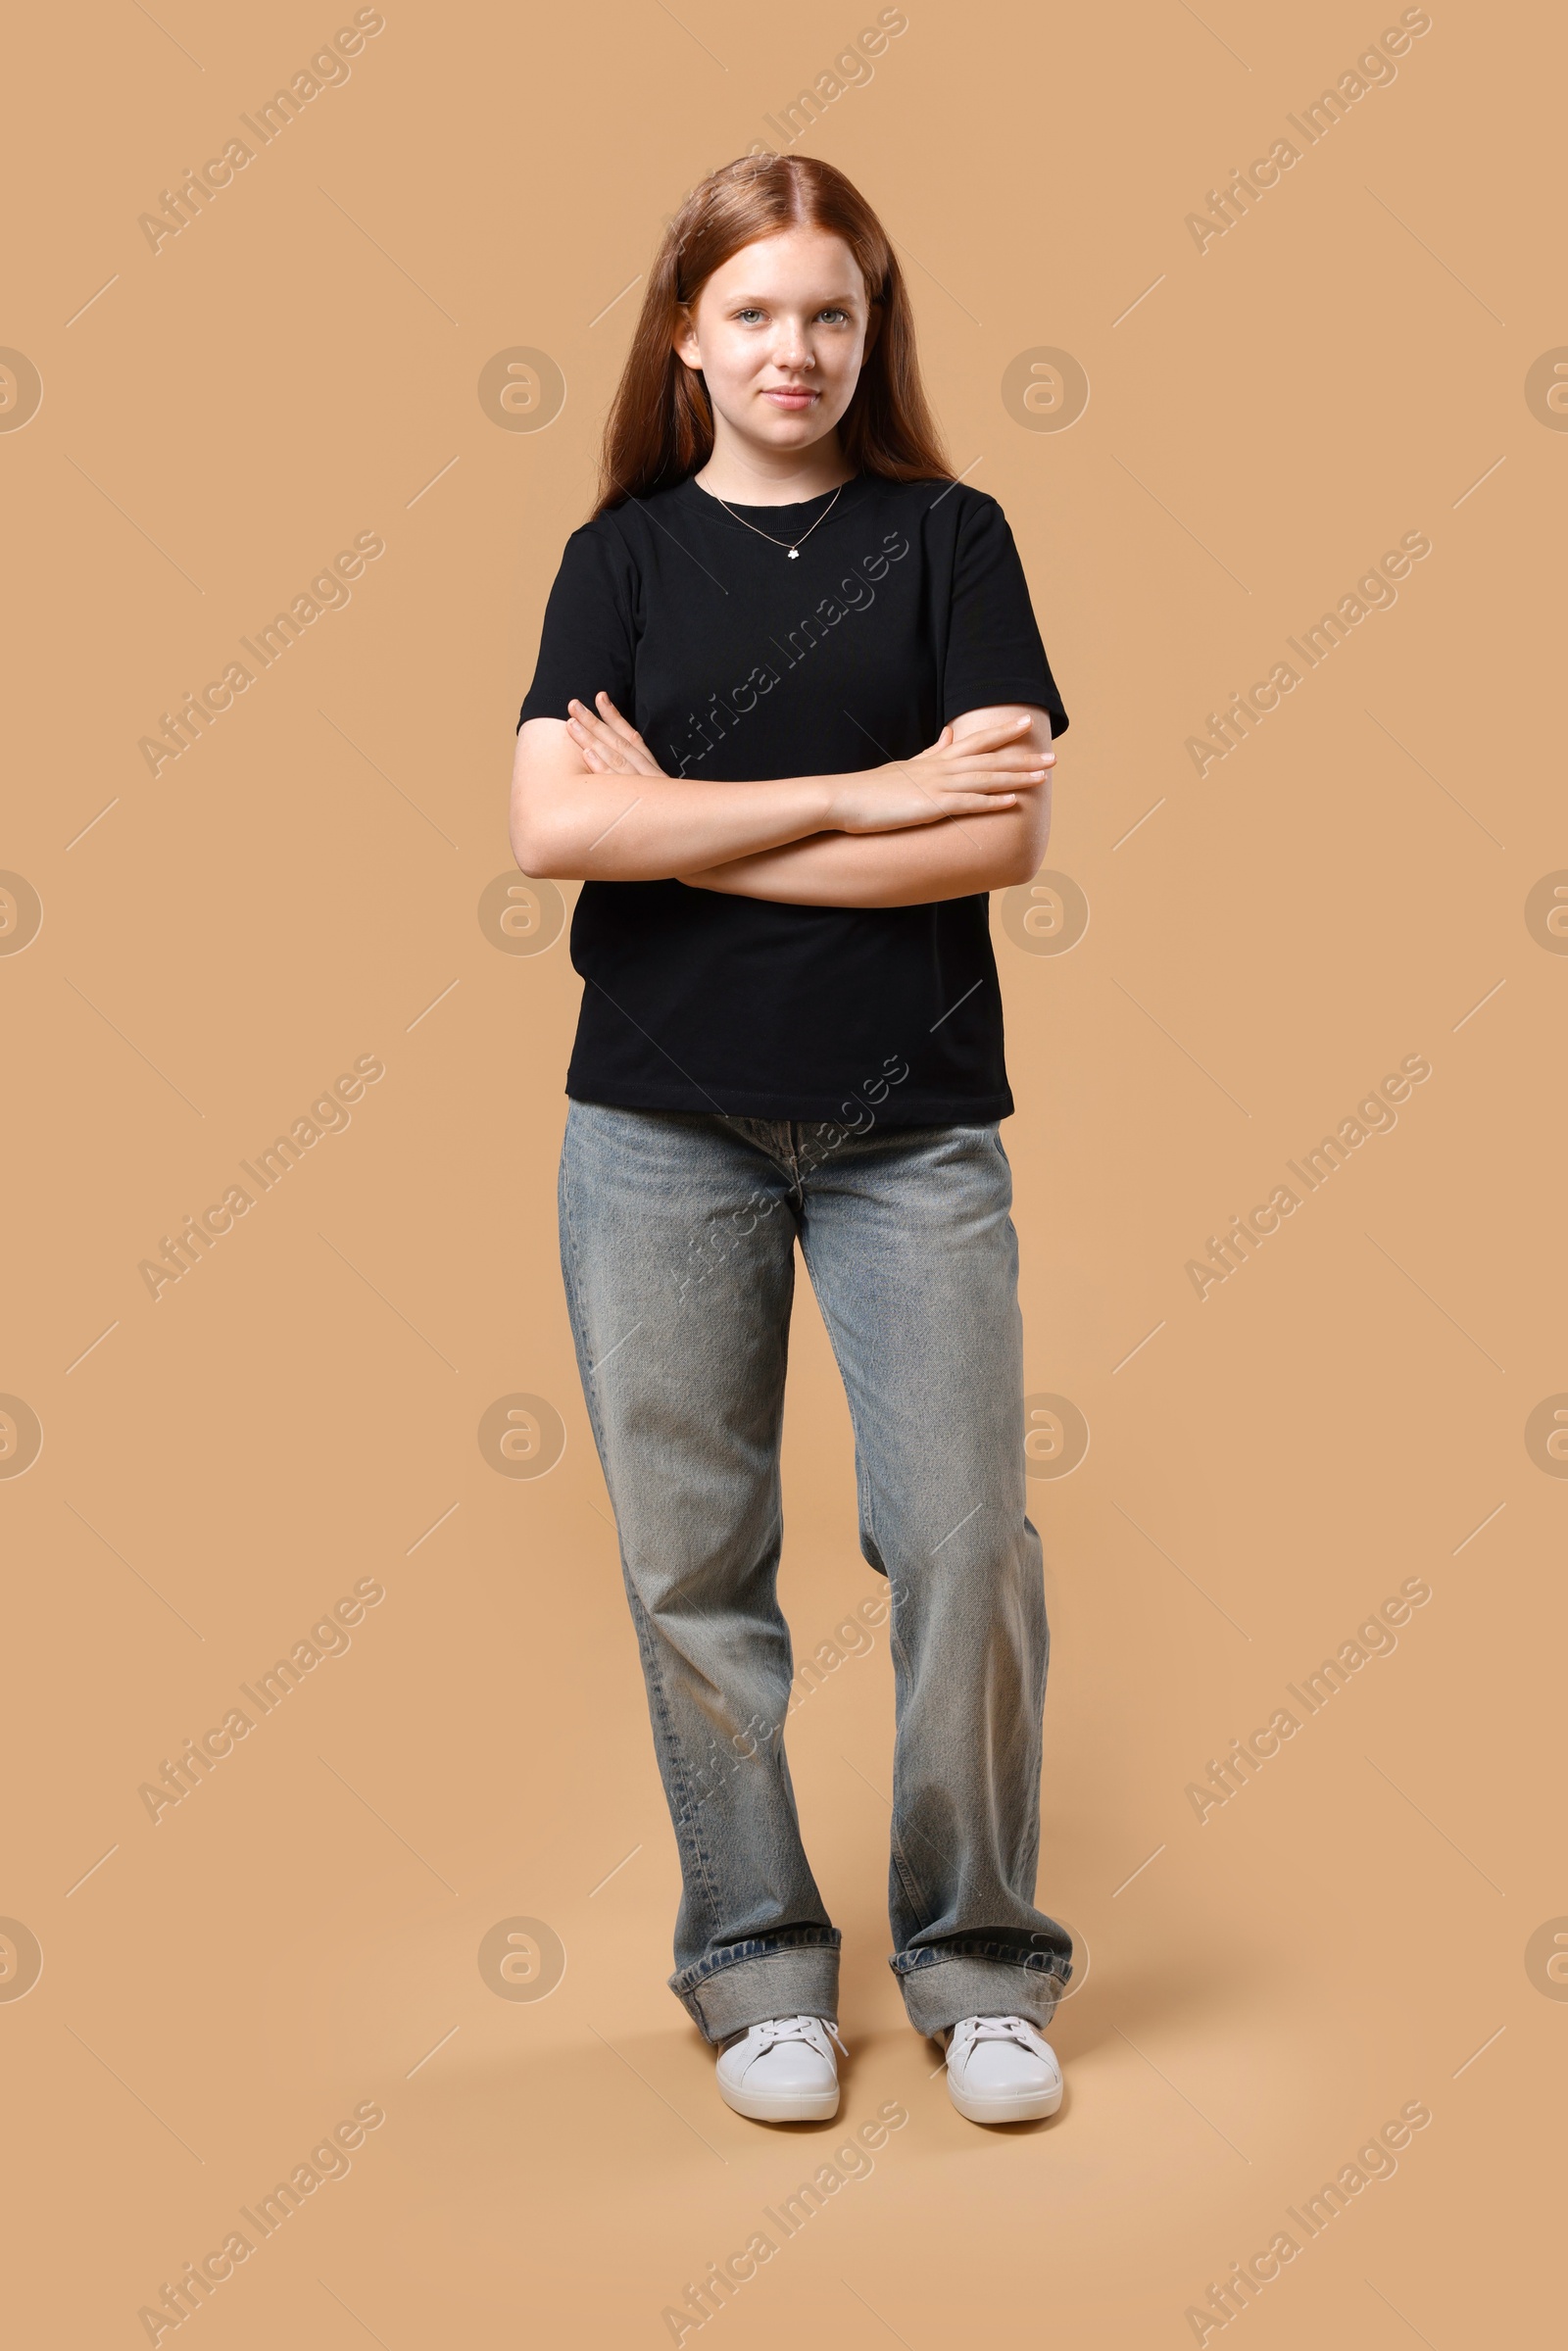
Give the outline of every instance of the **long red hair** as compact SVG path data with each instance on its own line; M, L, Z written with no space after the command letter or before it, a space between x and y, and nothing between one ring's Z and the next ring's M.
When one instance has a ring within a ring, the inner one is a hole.
M814 157L744 157L712 172L692 191L667 228L653 268L624 368L607 419L595 514L686 478L706 465L713 446L712 416L706 386L672 348L683 310L694 304L710 275L746 245L796 226L816 227L841 237L853 253L883 322L838 429L843 456L857 469L893 480L952 479L952 471L921 385L908 294L891 243L870 206L842 171Z

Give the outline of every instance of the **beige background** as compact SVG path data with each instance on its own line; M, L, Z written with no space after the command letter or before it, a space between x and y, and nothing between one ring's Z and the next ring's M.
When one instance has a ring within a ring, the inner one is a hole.
M678 1879L559 1287L552 1191L577 989L564 947L510 954L479 900L511 867L503 810L515 711L662 218L876 19L845 5L446 9L395 0L353 67L156 256L137 225L353 13L116 2L16 32L8 209L27 218L0 333L40 374L42 407L0 442L8 509L5 871L24 878L0 959L11 1150L1 1389L37 1416L43 1450L1 1486L12 1819L0 1911L27 1932L0 1945L12 2327L21 2341L141 2342L139 2313L364 2101L386 2121L201 2310L208 2346L669 2341L663 2311L889 2100L908 2121L701 2333L735 2345L938 2346L1004 2329L1108 2347L1195 2340L1187 2311L1409 2101L1434 2120L1246 2313L1254 2347L1536 2339L1549 2213L1542 2157L1568 2016L1545 1956L1567 1910L1552 1724L1565 1485L1526 1419L1568 1386L1561 1328L1562 945L1525 904L1568 860L1552 681L1567 444L1526 371L1568 340L1559 288L1561 23L1437 0L1430 32L1234 229L1200 253L1184 220L1398 17L1372 6L1036 11L910 0L907 28L799 142L856 177L906 253L930 385L957 465L1008 512L1070 712L1050 858L1091 908L1070 953L1025 953L996 924L1008 1025L1030 1386L1085 1415L1088 1457L1033 1489L1054 1636L1040 1896L1084 1941L1089 1976L1056 2024L1069 2096L1052 2127L987 2135L955 2117L883 1962L890 1690L885 1633L799 1708L789 1747L814 1862L845 1939L846 2099L836 2126L770 2133L719 2106L707 2053L663 1985ZM809 1298L802 1299L788 1431L786 1604L807 1654L877 1585L857 1554L847 1414ZM1412 529L1433 553L1241 749L1198 778L1184 740ZM137 742L363 530L386 542L353 592L156 780ZM1245 1268L1200 1302L1183 1266L1409 1053L1433 1075ZM352 1114L155 1304L137 1268L363 1053L386 1067ZM1246 1789L1200 1825L1186 1789L1411 1577L1433 1597ZM154 1826L137 1791L365 1577L386 1596L268 1720ZM560 1412L566 1449L547 1477L502 1477L477 1443L483 1413L521 1393ZM521 346L551 357L567 397L547 430L502 430L476 393L486 363ZM1002 400L1004 371L1041 347L1072 354L1092 394L1070 430L1028 430ZM519 1917L559 1936L566 1972L545 2000L500 1998L480 1942Z

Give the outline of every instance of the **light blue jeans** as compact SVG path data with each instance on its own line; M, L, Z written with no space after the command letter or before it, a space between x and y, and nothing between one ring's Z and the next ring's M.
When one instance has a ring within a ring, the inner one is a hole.
M996 1125L848 1131L841 1127L622 1108L571 1101L559 1184L563 1265L585 1396L618 1527L624 1576L683 1877L671 1987L710 2042L771 2016L804 2012L836 2019L840 1944L804 1853L782 1737L795 1666L775 1589L782 1535L779 1455L796 1241L800 1243L848 1395L856 1441L861 1551L889 1579L896 1715L889 1905L895 1970L912 2025L930 2034L974 2013L1018 2013L1044 2026L1071 1973L1071 1936L1033 1903L1048 1645L1040 1542L1025 1513L1020 1318L1009 1169Z

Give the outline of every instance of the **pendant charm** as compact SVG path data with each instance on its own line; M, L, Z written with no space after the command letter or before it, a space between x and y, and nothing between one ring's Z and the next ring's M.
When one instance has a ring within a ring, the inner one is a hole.
M798 549L793 547L787 550L789 560L798 560Z

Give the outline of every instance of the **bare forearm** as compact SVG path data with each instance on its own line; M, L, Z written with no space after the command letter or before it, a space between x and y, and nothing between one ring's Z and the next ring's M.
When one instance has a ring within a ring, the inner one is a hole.
M676 778L583 774L571 778L568 790L534 793L521 808L514 796L512 829L513 849L522 869L535 877L629 881L671 878L689 867L703 867L775 849L818 833L830 818L830 781L819 778L798 778L762 783L687 782Z
M761 781L689 781L660 772L642 738L601 694L599 715L573 700L570 720L533 719L520 728L513 775L511 832L514 853L524 872L540 877L640 881L726 873L714 889L746 889L736 865L819 837L876 837L976 819L994 840L976 851L983 861L998 848L995 831L1008 812L1021 816L1049 772L1049 720L1042 745L1028 710L970 713L947 727L927 752L875 768ZM918 900L994 885L962 874L949 890L940 881L938 860L892 868L895 889ZM866 866L833 863L821 883L846 902ZM864 903L903 903L899 896ZM779 895L755 886L751 895Z
M933 825L855 837L827 833L703 870L685 870L679 877L693 887L785 903L870 907L927 904L1017 885L1030 880L1039 869L1050 836L1053 781L1048 770L1042 780L1018 791L1014 807L949 817ZM977 708L953 721L957 741L981 735L999 719L1028 720L1029 756L1051 763L1052 727L1048 712L1035 705Z
M1049 783L1031 793L1029 801L1046 805L976 817L951 818L929 826L862 837L826 833L700 871L684 871L679 878L694 887L791 904L856 906L891 906L929 903L986 892L1029 880L1038 869L1049 832Z

